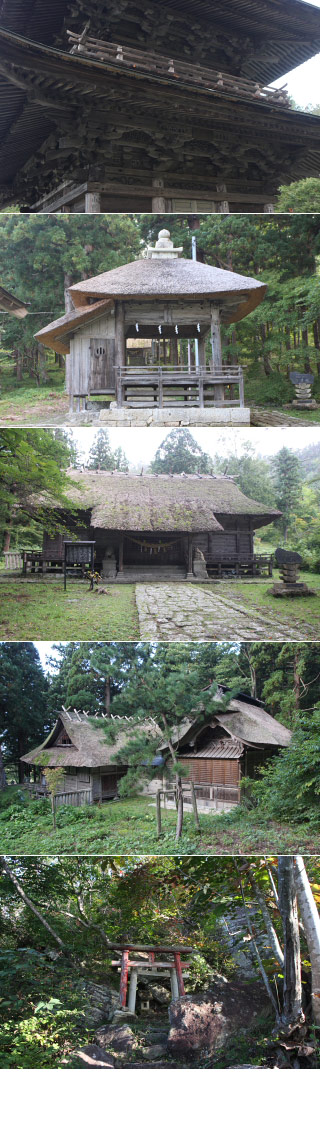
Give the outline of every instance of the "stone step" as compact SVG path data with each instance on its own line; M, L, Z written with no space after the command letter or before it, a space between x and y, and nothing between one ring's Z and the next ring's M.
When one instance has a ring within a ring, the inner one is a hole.
M124 566L121 579L126 582L137 583L161 581L171 582L184 580L186 577L186 570L184 566L159 566L155 565ZM120 577L118 572L117 580L119 583Z

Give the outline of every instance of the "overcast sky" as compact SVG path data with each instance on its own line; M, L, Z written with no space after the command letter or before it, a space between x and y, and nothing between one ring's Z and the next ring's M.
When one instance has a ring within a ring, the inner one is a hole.
M317 106L320 102L319 75L320 71L320 55L318 54L315 58L303 64L284 76L279 80L271 85L278 87L288 83L288 93L300 107L305 107L309 104ZM320 0L314 0L312 7L320 8ZM307 6L306 0L303 0Z
M289 429L285 427L255 428L218 428L199 427L189 429L201 448L213 457L216 453L223 455L230 453L241 453L246 443L250 442L256 455L269 456L274 455L284 445L296 451L320 441L320 428L310 428L297 427ZM119 445L123 448L131 465L141 465L147 467L160 444L166 437L168 429L161 427L136 427L132 428L108 428L111 447L115 450ZM75 428L70 432L85 463L99 428Z

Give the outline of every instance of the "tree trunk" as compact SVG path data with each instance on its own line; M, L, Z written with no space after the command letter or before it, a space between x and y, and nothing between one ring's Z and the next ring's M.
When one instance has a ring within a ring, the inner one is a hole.
M0 791L2 791L7 787L7 783L5 770L3 760L1 744L0 745Z
M16 351L16 376L17 382L21 383L22 379L22 353L19 347Z
M166 736L168 741L168 745L172 761L176 771L176 787L177 809L176 841L181 837L183 825L183 803L182 780L179 771L177 758L171 741L168 723L165 715L162 713L162 719L164 723Z
M277 934L274 928L272 920L267 906L263 896L254 878L249 873L249 880L253 891L261 911L266 928L268 939L276 960L282 969L284 966L284 957Z
M24 737L20 734L18 738L18 782L23 784L25 773L25 768L24 764L21 760L21 757L26 753L25 741Z
M73 280L71 273L65 271L64 276L64 288L65 310L66 313L70 313L74 308L73 300L69 292L69 288L72 284ZM70 385L71 371L70 356L68 353L65 357L65 386L68 393L70 392Z
M182 782L181 777L177 775L176 777L177 789L177 814L176 837L176 841L179 840L182 834L183 824L183 801Z
M28 907L40 921L45 929L51 934L59 946L64 952L68 952L67 947L59 936L46 920L42 914L37 908L25 892L23 888L8 864L4 856L0 856L1 861L3 868L15 887L22 899Z
M294 876L294 856L279 856L278 863L278 872L279 908L282 920L284 944L284 983L283 1008L280 1020L281 1026L288 1029L303 1021L301 973L300 946L297 901Z
M3 553L4 552L8 552L10 548L11 538L11 531L12 530L7 527L4 533Z
M312 1013L314 1023L320 1027L320 918L305 868L302 856L298 855L295 858L295 881L299 907L308 947L311 966L312 986Z
M300 707L300 678L298 669L299 657L299 651L295 650L294 658L293 677L294 689L295 709L299 711Z
M111 696L110 675L107 675L105 683L105 707L108 718L111 716Z
M320 320L316 320L313 325L313 331L314 345L316 350L320 351ZM317 372L320 376L320 359L317 362Z
M245 900L243 885L239 874L239 882L246 920L250 935L250 944L254 958L258 965L266 990L276 1014L277 1022L279 1018L279 1013L277 1001L272 989L266 972L260 954L254 935L254 931L248 907ZM238 870L236 859L235 861L236 869Z
M53 793L51 796L51 806L52 812L53 828L55 832L56 830L56 811L55 800L55 796Z

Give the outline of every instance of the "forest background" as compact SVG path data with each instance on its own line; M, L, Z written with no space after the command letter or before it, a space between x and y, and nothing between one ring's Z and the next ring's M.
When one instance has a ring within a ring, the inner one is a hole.
M293 390L288 377L289 370L312 372L315 378L314 391L316 399L320 392L320 284L319 279L320 219L318 214L292 215L220 215L155 217L148 215L71 215L29 216L2 214L0 218L0 274L2 285L13 292L27 304L28 316L22 321L0 314L0 361L2 394L27 392L39 395L64 389L64 360L47 351L34 340L34 332L63 313L65 290L74 282L124 264L138 257L149 242L154 242L164 222L177 246L183 245L183 255L191 258L191 236L196 234L198 259L211 265L259 278L268 284L267 296L257 310L235 326L223 329L223 361L246 365L246 399L248 403L282 405L293 399Z
M278 858L259 854L252 858L198 859L132 858L124 855L73 859L60 857L1 859L0 946L0 981L2 1024L0 1039L0 1066L15 1069L79 1067L81 1063L71 1055L86 1042L92 1043L99 1020L95 985L118 994L119 977L110 964L119 943L188 945L194 948L187 984L188 1000L196 999L201 1022L201 1003L217 996L223 1012L236 999L237 1005L223 1038L209 1040L201 1053L196 1047L188 1064L206 1069L249 1064L286 1068L317 1068L319 1064L317 984L319 968L320 941L316 926L320 892L319 858ZM124 1032L134 1037L110 1048L126 1052L113 1060L121 1068L153 1057L145 1048L153 1022L156 1043L160 1032L169 1033L167 1002L150 992L150 1012L124 1018ZM164 1036L161 1060L166 1067L188 1065L166 1051ZM290 959L293 945L295 953L295 965Z
M149 466L144 466L143 473L169 474L193 473L231 475L244 494L266 505L267 509L278 508L283 514L281 520L256 533L255 551L273 551L276 545L284 544L297 550L302 555L303 569L320 572L320 441L314 440L297 452L284 445L273 457L259 457L249 440L238 451L236 441L232 452L223 453L223 445L217 446L212 456L203 451L189 430L180 428L171 430L162 441ZM141 464L129 465L125 450L120 447L112 450L107 429L95 429L88 455L84 458L70 430L36 428L24 429L0 428L0 543L2 551L29 548L41 548L43 525L49 522L52 529L55 519L53 509L50 516L40 506L37 512L30 505L30 495L48 492L54 506L62 507L68 513L70 504L66 495L68 466L86 466L92 470L142 472ZM57 528L62 525L59 511L56 515Z

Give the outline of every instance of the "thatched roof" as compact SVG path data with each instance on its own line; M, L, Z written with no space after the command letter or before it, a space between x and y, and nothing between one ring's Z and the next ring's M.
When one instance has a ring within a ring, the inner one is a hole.
M279 510L267 509L265 505L246 497L232 479L207 475L139 475L116 472L79 470L69 469L68 474L70 486L67 492L69 499L82 511L91 510L91 526L96 529L154 532L176 532L221 531L220 515L249 515L259 525L268 524L279 515ZM39 504L39 497L32 503ZM46 504L42 497L41 504Z
M150 738L159 737L161 732L154 719L148 719L138 722L133 719L116 719L116 733L114 739L109 742L103 729L97 726L94 719L78 712L62 710L59 715L52 731L42 744L21 758L23 762L44 767L69 767L98 768L113 764L114 755L118 752L134 737L136 732L143 730L144 734ZM63 728L70 739L71 745L56 744Z
M84 298L93 297L97 299L103 297L126 299L176 299L187 298L192 301L203 297L220 302L223 308L222 319L226 324L242 319L260 303L266 292L266 285L255 279L207 265L194 260L181 258L165 259L142 258L80 282L70 287L70 293L76 307L83 306Z
M270 745L276 747L282 746L287 747L290 743L292 734L285 726L274 718L265 710L250 703L238 701L231 701L225 713L216 714L216 719L226 730L231 735L250 745Z
M57 353L66 354L70 353L69 340L70 334L81 325L89 323L93 320L100 314L102 314L112 307L113 302L109 300L103 299L93 303L80 310L76 309L70 311L54 321L50 323L43 329L37 332L34 336L43 344L50 348L53 348Z
M185 756L184 747L192 742L196 743L202 733L210 727L213 731L213 735L203 749L191 754L200 758L207 755L211 758L211 750L218 749L221 742L221 733L215 740L214 731L217 726L224 729L230 736L232 743L240 744L258 748L262 746L281 747L289 746L292 735L288 728L274 718L255 700L244 701L237 697L229 702L226 711L213 713L209 721L197 720L196 713L194 717L186 718L176 729L173 736L174 742L181 754ZM160 747L163 752L168 747L163 741Z
M14 295L13 295L1 286L0 287L0 310L7 312L18 318L23 319L28 313L27 309L23 303Z

